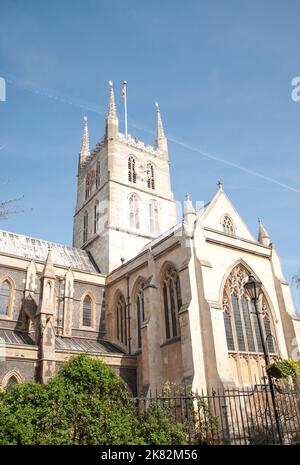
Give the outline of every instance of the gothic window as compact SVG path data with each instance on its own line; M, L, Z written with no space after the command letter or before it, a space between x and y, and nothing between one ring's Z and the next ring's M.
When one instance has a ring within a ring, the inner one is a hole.
M158 234L159 232L159 209L158 202L155 200L151 200L149 203L149 211L150 229L150 233Z
M179 330L178 313L180 309L182 304L181 293L180 280L177 271L171 266L169 266L165 273L163 280L163 302L165 323L166 339L170 339L175 337L179 335Z
M92 170L87 173L85 183L85 200L86 200L90 197L91 191L95 181L95 172L96 171Z
M249 273L243 265L238 265L230 274L225 285L223 297L224 323L228 350L234 352L263 353L262 341L260 336L258 322L253 305L249 298L244 293L244 284L248 277ZM262 324L264 335L264 340L267 344L270 353L275 353L274 340L274 330L271 321L271 312L268 306L266 298L263 294L258 304L262 309L261 314Z
M135 161L134 157L130 156L128 159L128 180L131 182L136 183L136 174L135 165Z
M96 188L98 189L100 186L100 161L97 161L96 168Z
M88 215L87 210L84 214L83 219L83 243L85 243L87 241L88 237Z
M144 283L142 283L139 287L136 294L136 307L137 327L137 347L141 349L141 325L144 320L145 317L144 312L144 293L143 289L144 287Z
M99 202L97 201L94 206L94 232L95 234L99 232L98 230L100 214L99 207Z
M140 229L139 207L139 197L135 194L131 194L129 198L129 224L131 229L135 229L136 230Z
M82 306L82 326L87 327L91 327L92 325L92 300L90 296L88 295L84 298Z
M85 183L85 200L87 200L89 198L90 194L90 188L89 179L87 175Z
M11 393L14 389L15 387L18 383L18 381L15 376L11 376L8 381L6 385L6 390Z
M154 168L152 164L150 163L148 164L147 165L147 184L148 188L155 189L154 172Z
M1 286L0 289L0 315L8 315L9 311L9 307L11 294L11 287L8 281L4 281Z
M121 294L118 299L116 309L117 331L117 338L122 344L127 345L127 317L126 304L124 296Z
M235 229L232 221L228 215L225 215L222 221L223 232L233 236L235 235Z

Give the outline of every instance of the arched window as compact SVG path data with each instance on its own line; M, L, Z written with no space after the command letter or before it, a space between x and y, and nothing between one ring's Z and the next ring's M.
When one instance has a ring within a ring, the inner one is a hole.
M228 350L232 352L263 353L262 342L259 331L258 321L253 304L244 292L244 284L248 277L249 273L243 265L238 265L230 274L225 285L223 297L224 321ZM262 309L261 313L264 339L271 354L275 354L274 337L274 330L271 321L271 313L264 295L263 294L260 304Z
M128 180L131 182L136 183L136 174L135 165L135 161L134 157L130 156L128 159Z
M118 299L116 307L117 330L117 338L122 344L127 345L127 317L126 304L124 296L121 294Z
M86 174L85 185L85 200L87 200L90 196L95 180L96 175L95 170L91 170Z
M165 323L166 339L170 339L175 337L179 335L178 313L181 307L182 303L180 281L177 271L173 267L169 266L165 273L163 280L163 303L164 309Z
M92 300L90 296L88 295L84 298L82 306L82 326L87 327L92 327Z
M136 229L136 230L140 229L139 208L139 197L135 194L131 194L129 198L129 224L131 229Z
M88 237L88 214L86 210L83 217L83 243L85 243L87 241Z
M152 164L150 163L148 163L147 166L147 184L148 188L155 189L154 172L154 168Z
M90 194L90 182L88 174L86 177L85 184L85 200L87 200L89 198Z
M14 389L16 384L17 386L18 382L18 381L15 376L11 376L6 384L6 389L8 392L12 392Z
M144 311L144 283L141 283L139 287L136 294L136 308L137 328L137 347L141 349L141 325L145 318Z
M1 286L0 289L0 315L8 315L9 311L9 307L11 294L11 287L8 281L4 281Z
M100 186L100 162L98 159L96 166L96 188L98 189Z
M159 233L159 206L157 201L155 200L151 200L149 203L149 211L150 229L150 233L157 234Z
M222 220L222 222L223 232L224 232L230 235L234 236L235 234L235 228L232 221L228 215L225 215Z
M100 214L99 207L99 203L97 200L94 206L94 232L95 234L99 232L98 230Z

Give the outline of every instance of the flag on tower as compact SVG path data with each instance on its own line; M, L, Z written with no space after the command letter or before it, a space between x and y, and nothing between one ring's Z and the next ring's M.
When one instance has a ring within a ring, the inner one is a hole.
M123 81L122 94L121 93L122 100L123 102L126 98L126 91L127 81Z

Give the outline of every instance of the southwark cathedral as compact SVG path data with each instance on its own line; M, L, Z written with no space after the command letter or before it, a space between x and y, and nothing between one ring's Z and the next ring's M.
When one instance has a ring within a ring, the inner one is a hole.
M243 288L250 274L262 284L258 302L261 325L269 357L298 358L300 342L300 318L296 315L289 286L282 272L280 258L262 222L258 226L258 237L254 237L227 196L220 181L210 202L196 209L187 193L181 219L177 217L177 210L170 178L170 155L159 108L157 114L156 142L154 147L120 132L113 90L111 85L104 137L90 151L87 121L85 117L81 148L78 159L77 196L73 224L73 243L71 247L14 233L0 230L0 388L12 388L14 384L34 380L45 383L71 355L87 353L99 358L109 365L123 378L133 395L146 395L153 389L160 389L166 381L189 385L194 389L243 387L261 382L264 359L258 321L249 298Z

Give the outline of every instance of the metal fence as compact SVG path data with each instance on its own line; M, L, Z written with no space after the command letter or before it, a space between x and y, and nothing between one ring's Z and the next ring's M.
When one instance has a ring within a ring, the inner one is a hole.
M174 424L180 424L185 431L186 443L192 445L246 445L269 444L300 444L300 395L298 389L287 387L283 389L276 389L276 404L279 417L279 424L276 424L269 386L265 383L251 387L239 389L214 390L204 393L190 393L187 388L170 388L161 394L155 393L146 398L135 398L134 400L138 415L152 415L158 422L163 419L168 419ZM281 434L277 434L279 426Z

